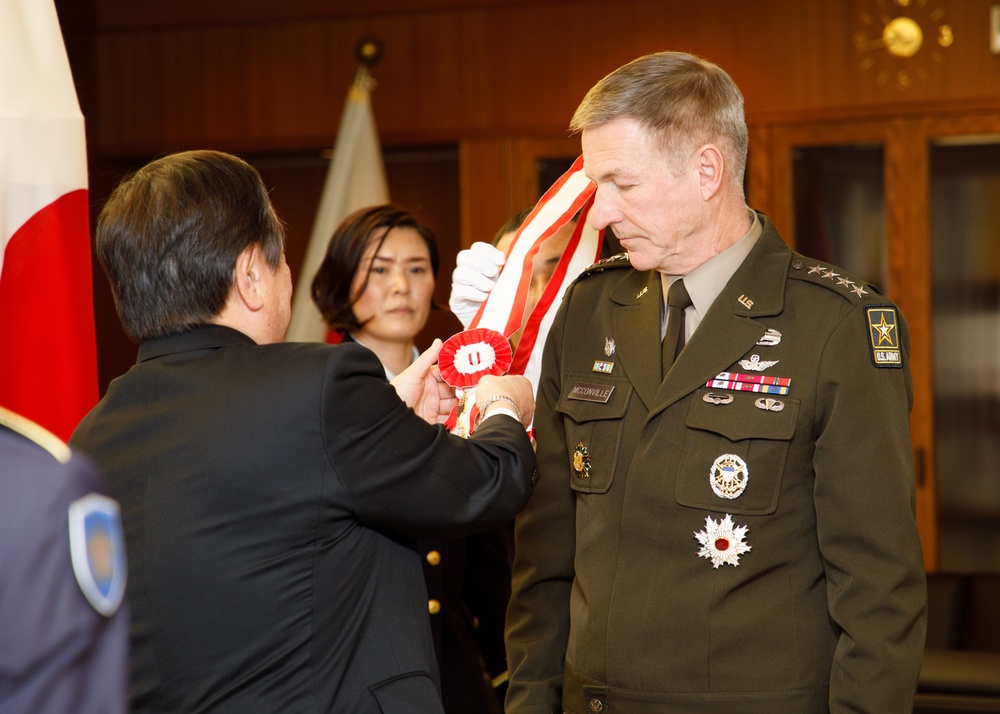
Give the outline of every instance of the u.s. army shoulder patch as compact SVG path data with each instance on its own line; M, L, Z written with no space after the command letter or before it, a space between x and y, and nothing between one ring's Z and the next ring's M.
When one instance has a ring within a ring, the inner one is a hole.
M891 306L882 306L874 305L865 308L873 365L882 368L902 368L902 363L898 319L896 309Z

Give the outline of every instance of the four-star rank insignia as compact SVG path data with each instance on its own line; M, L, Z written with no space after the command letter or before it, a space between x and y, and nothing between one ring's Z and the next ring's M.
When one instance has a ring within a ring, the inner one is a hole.
M870 306L865 309L873 365L882 368L902 368L902 362L899 332L898 316L894 307L884 306Z

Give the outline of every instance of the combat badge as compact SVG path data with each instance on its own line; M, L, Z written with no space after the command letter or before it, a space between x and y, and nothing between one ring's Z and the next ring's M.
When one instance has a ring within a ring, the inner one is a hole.
M590 477L591 462L588 448L580 441L573 454L573 467L578 477L586 479Z
M727 563L735 567L739 565L739 556L753 549L743 541L748 530L747 526L734 527L731 515L727 513L724 518L717 522L710 517L706 517L704 530L694 534L696 539L703 545L697 554L701 557L710 559L715 569Z
M126 580L126 560L124 540L120 520L120 510L116 501L99 494L91 494L71 503L68 511L71 558L75 575L83 594L96 611L107 617L116 612L123 598Z
M782 335L778 330L772 328L768 328L765 334L756 344L759 346L774 346L780 343Z
M744 492L748 482L749 475L747 466L744 460L737 455L729 454L723 454L716 459L710 471L710 482L713 492L719 497L730 500L738 498Z
M868 306L866 312L870 346L872 351L872 359L874 366L882 368L901 368L902 364L897 315L895 308L888 306Z

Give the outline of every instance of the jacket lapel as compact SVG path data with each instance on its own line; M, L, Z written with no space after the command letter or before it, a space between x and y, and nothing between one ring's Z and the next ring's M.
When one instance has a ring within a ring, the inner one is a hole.
M662 300L659 274L654 271L641 272L629 270L624 278L612 291L610 296L614 304L612 316L612 328L618 345L617 352L622 368L648 410L660 386L661 351L659 330Z
M783 310L785 282L792 253L780 238L767 218L761 215L764 231L754 248L712 305L692 337L657 390L650 411L649 418L701 387L750 351L766 332L767 325L756 319L778 314Z

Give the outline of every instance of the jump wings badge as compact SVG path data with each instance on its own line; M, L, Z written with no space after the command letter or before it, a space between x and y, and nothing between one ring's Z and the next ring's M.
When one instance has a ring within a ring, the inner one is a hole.
M735 567L739 565L739 556L750 551L751 547L744 542L744 538L748 530L747 526L734 527L731 515L727 514L724 518L717 522L710 517L706 517L705 530L694 533L696 539L703 545L697 555L710 560L716 570L723 564L729 564Z

